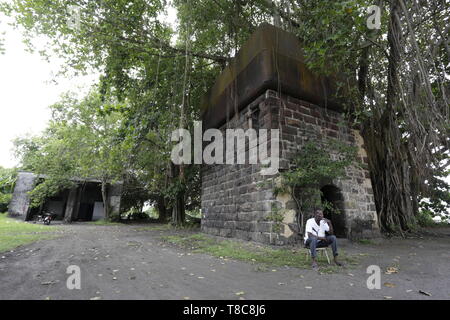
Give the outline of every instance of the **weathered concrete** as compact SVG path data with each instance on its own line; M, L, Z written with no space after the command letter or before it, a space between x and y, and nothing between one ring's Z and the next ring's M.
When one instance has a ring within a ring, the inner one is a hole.
M20 217L26 220L30 202L30 198L28 194L33 189L35 185L36 177L33 173L25 172L19 172L18 175L13 194L12 199L9 205L8 212L11 217Z
M80 179L74 178L75 186L69 190L64 190L60 193L63 194L61 201L53 202L58 204L58 209L61 208L59 217L68 222L77 220L80 212L80 204L91 205L93 209L95 201L101 201L100 180L90 180L86 181ZM20 172L16 184L12 200L9 209L9 215L13 217L19 217L25 220L31 219L32 212L30 208L30 199L28 192L32 191L38 179L45 179L44 175L38 176L29 172ZM111 214L115 215L120 214L121 198L123 186L121 181L117 183L107 185L107 200ZM48 201L39 209L39 213L44 208L52 212L50 209L56 205L49 206L53 201ZM37 212L32 213L37 215Z
M109 185L108 188L108 204L111 211L110 212L111 215L116 215L120 214L121 194L122 196L123 184L121 183L116 183L118 184Z
M64 216L64 220L65 222L69 222L74 221L76 217L75 216L78 210L80 201L80 191L78 186L71 188L69 194L68 198L65 212Z

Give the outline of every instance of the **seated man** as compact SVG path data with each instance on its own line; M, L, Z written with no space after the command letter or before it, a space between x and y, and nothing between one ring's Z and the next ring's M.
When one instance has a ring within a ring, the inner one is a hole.
M308 219L306 223L305 234L305 247L309 247L311 251L312 262L313 260L312 266L314 269L318 267L316 260L316 248L325 247L331 244L334 258L334 262L339 266L343 266L337 259L338 252L337 251L337 243L336 238L333 234L333 228L331 222L327 219L323 217L323 211L317 208L314 212L314 217ZM325 236L325 232L328 232L329 235Z

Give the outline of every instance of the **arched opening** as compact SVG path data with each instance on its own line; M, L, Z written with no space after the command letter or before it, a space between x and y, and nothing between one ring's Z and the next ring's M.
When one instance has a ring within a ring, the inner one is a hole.
M322 195L321 199L324 206L324 217L331 221L334 229L334 234L338 237L346 237L345 215L344 206L344 200L340 189L333 185L326 185L321 188Z

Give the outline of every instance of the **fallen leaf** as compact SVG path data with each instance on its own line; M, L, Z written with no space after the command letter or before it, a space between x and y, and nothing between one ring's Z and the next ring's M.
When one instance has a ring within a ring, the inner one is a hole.
M392 299L392 297L390 296L384 296L384 299Z
M419 289L419 293L429 296L432 296L430 293L420 290Z
M115 277L111 278L114 280L117 280L117 278Z
M353 277L354 275L350 273L348 273L348 275Z
M407 293L414 291L412 290L406 290Z
M305 289L311 289L313 288L309 286L305 286Z
M243 297L239 297L239 300L245 300L245 298Z
M204 277L200 276L199 275L198 279L204 279Z
M101 300L102 298L98 296L90 298L90 300Z
M398 273L398 268L394 267L388 267L385 273L387 274Z
M272 272L276 272L277 270L276 269L272 269Z
M385 285L384 286L392 288L396 287L396 285L392 283L387 282L383 284Z
M238 292L235 294L239 296L245 294L245 292L241 291L242 292Z
M183 297L184 300L190 300L190 297Z

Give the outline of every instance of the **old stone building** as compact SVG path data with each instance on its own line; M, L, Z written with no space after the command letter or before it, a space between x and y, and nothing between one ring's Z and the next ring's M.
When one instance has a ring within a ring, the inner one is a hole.
M34 216L45 212L53 214L57 220L74 221L87 221L103 219L104 215L103 203L101 191L101 181L93 179L85 180L73 179L75 186L70 189L66 189L46 199L44 203L38 208L31 208L30 203L30 198L28 193L41 181L46 177L28 172L19 172L16 183L13 195L8 211L10 216L22 218L24 221L32 220ZM121 182L113 185L108 185L107 196L111 215L119 214L120 210L122 187Z
M231 128L280 129L279 141L271 140L270 144L278 143L280 151L280 170L288 170L290 158L308 141L313 141L326 149L325 138L337 139L358 147L358 156L362 163L367 163L363 140L358 130L351 127L342 114L341 103L334 97L335 85L331 79L316 76L308 70L303 62L301 45L295 36L265 23L251 37L218 78L208 93L203 106L203 129L217 128L224 132ZM202 231L210 234L280 245L299 241L296 225L296 206L288 195L274 195L273 188L263 183L270 177L261 175L262 164L231 164L202 165ZM341 213L330 217L338 236L352 238L379 236L379 230L370 177L366 165L361 168L354 166L347 168L347 178L328 182L320 188L325 198L339 208ZM274 206L283 209L284 219L281 231L274 232L274 222L267 219ZM247 142L245 153L249 151Z

